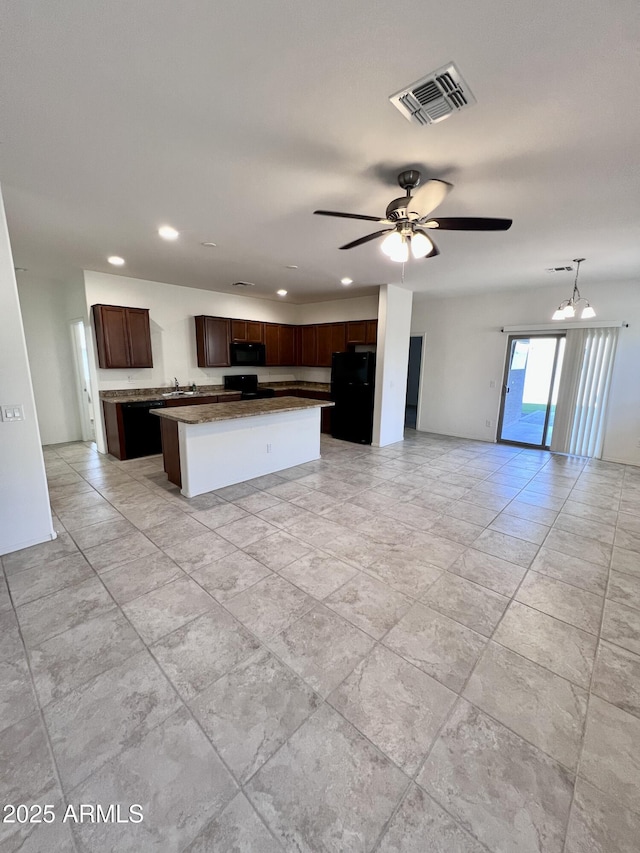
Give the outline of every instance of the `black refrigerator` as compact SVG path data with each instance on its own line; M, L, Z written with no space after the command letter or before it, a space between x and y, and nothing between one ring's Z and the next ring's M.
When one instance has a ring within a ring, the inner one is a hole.
M331 397L335 404L332 413L332 437L361 444L372 444L375 370L375 352L343 352L332 354Z

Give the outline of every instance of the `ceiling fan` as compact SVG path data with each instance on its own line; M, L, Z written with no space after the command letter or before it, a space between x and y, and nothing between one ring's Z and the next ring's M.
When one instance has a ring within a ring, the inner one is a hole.
M483 218L475 217L434 218L429 215L446 197L453 188L453 184L437 179L428 179L412 197L411 192L421 184L421 173L414 169L402 171L398 176L398 182L401 188L406 191L406 195L395 199L388 205L384 217L379 217L316 209L315 214L383 223L394 227L382 229L341 246L341 250L350 249L385 235L381 248L393 261L404 262L408 260L410 248L414 258L434 257L440 253L435 244L425 230L502 231L508 230L512 223L512 219Z

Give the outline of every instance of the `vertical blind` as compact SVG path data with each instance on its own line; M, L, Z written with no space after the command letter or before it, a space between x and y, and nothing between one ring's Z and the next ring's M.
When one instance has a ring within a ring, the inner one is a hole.
M571 329L567 331L564 361L560 382L557 408L551 447L553 451L598 458L602 455L607 406L614 359L618 337L618 327Z

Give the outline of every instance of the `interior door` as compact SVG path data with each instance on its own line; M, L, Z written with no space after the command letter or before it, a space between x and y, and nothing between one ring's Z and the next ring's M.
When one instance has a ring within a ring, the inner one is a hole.
M506 361L499 421L498 438L500 442L548 449L551 443L558 389L566 338L562 335L549 335L510 336Z

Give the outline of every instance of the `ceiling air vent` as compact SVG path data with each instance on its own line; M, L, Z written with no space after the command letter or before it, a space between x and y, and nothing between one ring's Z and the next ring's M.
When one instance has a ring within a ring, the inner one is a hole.
M232 286L237 287L250 287L255 286L255 284L250 282L244 281L237 281L232 283Z
M444 120L452 114L476 103L476 99L454 63L450 63L390 96L390 100L407 119L421 125L426 125Z

